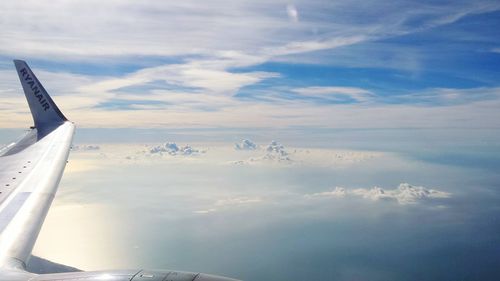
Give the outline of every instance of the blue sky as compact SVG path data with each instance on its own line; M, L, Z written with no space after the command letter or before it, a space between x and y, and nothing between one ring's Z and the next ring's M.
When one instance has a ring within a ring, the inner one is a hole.
M382 1L361 2L357 1L232 1L231 5L219 0L201 4L194 1L179 3L148 1L138 3L125 1L83 2L63 1L54 6L30 1L19 3L4 3L1 12L3 21L0 42L0 64L3 104L2 117L4 127L22 127L29 120L20 109L23 101L10 60L14 58L27 60L69 117L81 127L270 127L309 126L337 128L462 127L497 128L500 67L499 4L495 1L397 1L389 3ZM405 118L409 114L416 118Z

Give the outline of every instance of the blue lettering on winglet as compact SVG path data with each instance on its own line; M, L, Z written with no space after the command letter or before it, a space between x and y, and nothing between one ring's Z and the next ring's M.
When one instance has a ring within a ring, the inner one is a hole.
M32 93L38 100L44 111L46 111L51 108L48 102L43 96L40 89L41 87L38 86L36 82L29 74L26 68L23 68L19 70L19 71L24 80L30 87L32 91Z

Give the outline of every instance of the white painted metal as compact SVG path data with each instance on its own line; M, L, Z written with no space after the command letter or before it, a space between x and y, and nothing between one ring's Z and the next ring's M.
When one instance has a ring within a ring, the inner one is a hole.
M8 184L15 187L2 202L0 206L0 266L24 266L31 253L33 246L47 212L54 197L68 157L74 130L74 125L67 121L40 140L21 151L11 155L0 157L2 173L0 177L0 182L6 189Z

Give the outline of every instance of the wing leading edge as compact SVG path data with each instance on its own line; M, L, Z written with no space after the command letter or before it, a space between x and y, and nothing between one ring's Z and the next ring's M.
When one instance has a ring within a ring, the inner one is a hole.
M0 154L0 267L24 269L49 208L53 200L67 160L74 132L74 125L66 119L29 67L24 61L16 60L14 62L29 106L32 114L35 126L21 139Z

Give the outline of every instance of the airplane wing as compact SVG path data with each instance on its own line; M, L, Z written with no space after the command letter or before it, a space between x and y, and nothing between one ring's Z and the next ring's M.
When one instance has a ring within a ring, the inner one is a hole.
M31 273L26 271L26 265L48 210L53 200L67 160L75 128L73 123L69 122L61 112L28 66L24 61L14 60L15 65L34 120L34 126L18 141L0 149L0 281L98 281L238 281L230 278L200 273L163 270L146 270L142 269L40 274Z
M44 220L56 192L68 157L74 130L74 125L66 119L29 67L24 61L16 60L14 62L35 124L22 138L0 150L0 268L17 268L24 269Z

